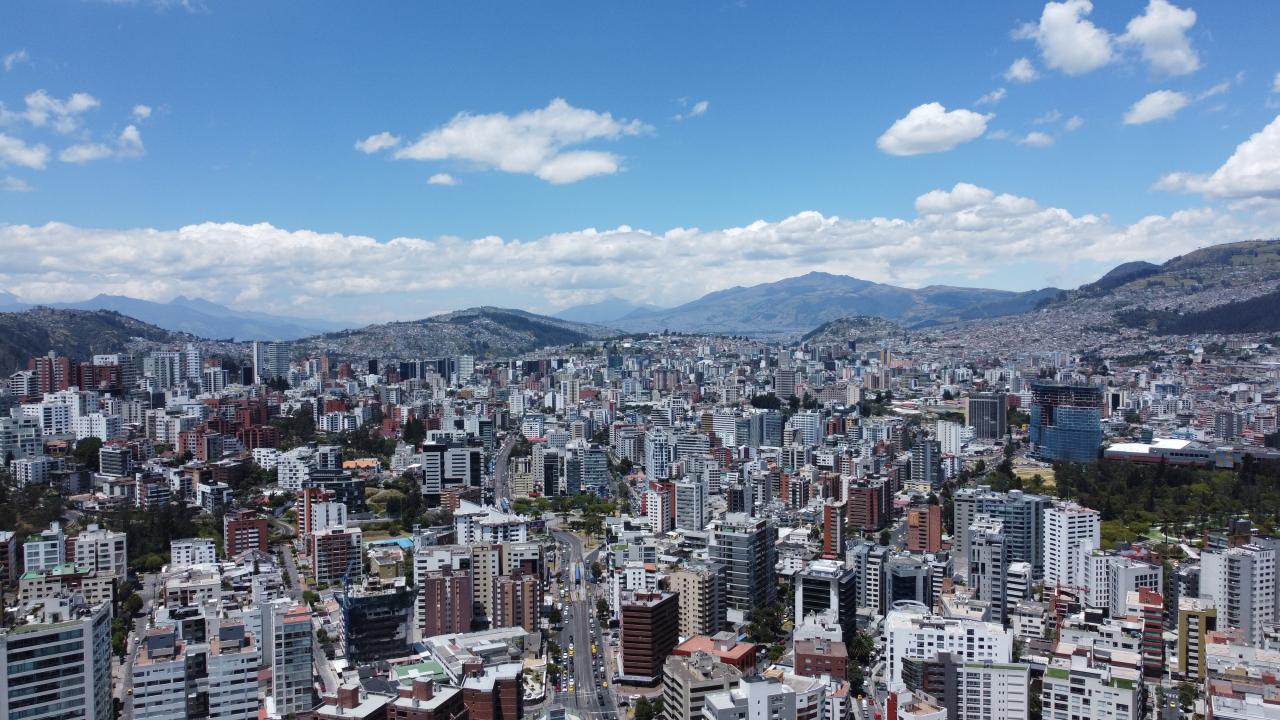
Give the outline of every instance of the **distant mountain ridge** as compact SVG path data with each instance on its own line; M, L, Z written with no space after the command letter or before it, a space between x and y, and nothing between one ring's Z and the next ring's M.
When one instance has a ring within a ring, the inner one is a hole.
M625 317L609 324L627 331L670 330L684 332L717 332L752 335L800 335L827 321L857 315L881 317L908 328L962 320L1013 314L1033 309L1040 302L1061 292L1055 288L1022 292L936 285L912 289L822 272L812 272L805 275L747 287L735 287L710 293L698 299L667 310Z
M483 306L447 313L417 320L377 324L305 338L300 344L345 355L413 358L465 354L487 357L516 355L549 346L568 345L615 336L617 331L600 325L575 322L514 309Z
M203 299L178 296L166 303L142 300L120 295L100 294L88 300L73 302L46 303L42 306L64 309L113 311L174 332L188 333L209 339L264 340L290 340L344 328L346 324L316 319L272 315L263 312L235 310ZM10 293L0 293L0 310L20 310L37 306L23 302Z
M621 298L610 296L596 303L584 304L570 307L553 314L552 317L577 322L600 324L607 324L626 318L643 317L666 309L653 304L637 303Z
M6 376L18 369L24 369L29 358L46 354L51 350L74 359L86 360L96 353L111 353L124 350L132 339L137 338L159 342L179 342L195 338L146 323L113 311L60 309L45 307L37 307L14 312L0 312L0 375Z

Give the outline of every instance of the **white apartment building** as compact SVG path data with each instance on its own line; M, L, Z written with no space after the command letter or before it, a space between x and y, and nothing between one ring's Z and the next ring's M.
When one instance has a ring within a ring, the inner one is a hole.
M1239 628L1249 642L1259 646L1263 644L1265 625L1275 620L1277 609L1276 566L1276 550L1254 544L1222 550L1204 551L1201 557L1201 595L1212 598L1218 610L1218 629L1229 627Z
M1044 574L1044 588L1049 589L1059 586L1072 587L1081 584L1075 574L1076 559L1081 548L1095 548L1100 546L1100 516L1098 512L1072 502L1055 502L1044 510L1043 522Z
M123 578L127 572L127 533L112 531L91 523L87 528L75 537L75 563L96 570L99 575L112 575Z
M217 562L216 543L212 538L189 538L171 541L171 553L170 570L174 571L200 564L212 564Z
M888 613L884 622L888 668L888 684L891 691L903 691L902 668L904 659L933 659L940 653L949 652L958 660L968 663L988 661L995 663L1008 663L1012 660L1013 634L999 624L965 619L947 619L931 614L924 606L900 604Z

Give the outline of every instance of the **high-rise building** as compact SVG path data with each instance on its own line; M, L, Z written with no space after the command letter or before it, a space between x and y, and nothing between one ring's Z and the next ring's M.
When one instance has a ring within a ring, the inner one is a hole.
M846 501L827 499L823 506L823 534L822 557L829 560L842 559L844 555L846 539L846 525L847 505Z
M186 720L188 713L187 683L188 643L178 632L176 625L170 624L148 629L142 638L132 664L131 679L133 717L142 720Z
M288 600L279 600L272 603L264 613L269 623L264 625L264 664L269 664L272 671L271 692L276 714L281 717L303 713L315 706L312 669L314 633L308 608Z
M666 480L670 478L670 465L674 460L675 437L669 432L661 429L655 429L645 434L644 447L644 466L648 478L655 480Z
M22 623L0 629L0 714L0 718L47 720L76 717L85 720L110 720L114 717L111 690L111 610L109 602L90 607L72 596L45 599L17 610Z
M725 584L725 573L723 566L687 566L667 576L667 588L677 595L679 608L679 636L686 638L704 635L713 635L721 631L726 623Z
M978 599L989 602L992 622L1004 623L1007 612L1007 572L1009 564L1002 521L987 515L979 515L966 531L969 535L968 585L975 590Z
M247 550L257 550L264 553L268 551L268 536L267 519L258 516L250 509L224 515L224 550L227 558L233 558Z
M740 513L728 513L720 520L713 522L709 548L711 560L726 568L726 600L728 607L745 611L771 604L776 597L775 569L777 529L765 519L751 517Z
M627 590L622 592L619 598L621 661L621 673L626 683L647 686L657 685L661 678L665 661L678 642L679 615L678 597L672 593Z
M1065 461L1089 463L1096 461L1102 440L1102 416L1103 400L1101 388L1097 386L1033 383L1029 436L1033 456L1045 462Z
M473 581L470 569L447 568L425 572L417 571L414 577L418 587L418 624L421 637L426 638L440 635L470 631L473 612ZM469 567L471 557L467 554L465 562Z
M918 492L930 492L940 488L942 479L940 468L941 455L938 441L926 438L919 438L911 448L911 474L908 489Z
M102 528L95 524L91 524L75 537L74 563L92 569L100 575L109 575L122 579L127 571L127 533L113 531Z
M1008 432L1007 410L1008 406L1007 396L1003 393L980 393L969 396L967 400L968 424L973 427L977 438L989 440L1003 438Z
M1217 621L1219 629L1238 628L1246 641L1262 647L1266 624L1275 622L1277 606L1276 571L1276 550L1253 543L1233 548L1204 551L1201 556L1200 594L1212 599L1217 609Z
M366 663L390 660L408 654L411 645L414 610L414 593L403 576L384 580L378 575L369 574L358 583L354 580L335 596L342 608L343 634L346 641L347 657L356 662Z
M856 627L857 599L857 579L855 569L846 567L842 561L820 559L811 561L795 578L795 597L794 616L798 624L811 614L827 614L844 628L846 641L852 640Z
M1057 501L1044 510L1043 520L1044 585L1048 590L1057 587L1069 588L1086 584L1076 577L1076 559L1082 551L1100 547L1100 514L1096 511L1073 502Z
M1206 656L1207 634L1217 630L1217 610L1210 598L1184 597L1178 598L1177 625L1177 658L1176 672L1184 678L1195 681L1203 681L1206 674Z
M906 515L907 547L911 552L924 553L933 553L938 552L942 549L941 534L942 528L941 505L937 503L916 504L908 508Z
M540 584L537 578L530 575L516 574L494 578L493 584L493 602L492 611L494 627L522 627L529 632L535 632L538 626L540 603Z
M1013 633L996 623L965 619L950 619L930 614L925 607L903 605L890 610L884 621L884 634L886 639L887 681L890 691L901 691L904 687L904 660L930 660L945 652L951 653L959 660L967 663L975 662L1009 663L1012 659Z
M255 720L259 708L257 695L258 679L257 671L261 664L261 649L258 641L241 622L226 622L219 626L216 635L210 640L207 660L208 682L208 720Z
M946 717L968 720L1022 720L1030 716L1030 665L1019 663L1000 663L989 660L966 661L961 653L939 651L933 659L909 659L904 661L906 686L913 691L921 691L933 696L946 711Z
M1045 510L1051 503L1050 498L1040 495L1028 494L1015 490L1004 493L992 491L988 485L958 489L953 498L954 511L953 516L957 546L955 554L957 574L967 575L968 549L968 535L958 530L970 526L978 514L989 515L1002 520L1009 562L1029 562L1036 572L1042 571L1045 565L1043 524Z
M700 531L705 528L709 514L709 495L706 483L700 478L678 480L675 484L675 527L679 529Z
M1145 717L1145 686L1136 670L1115 665L1093 662L1084 657L1072 657L1069 664L1054 664L1044 670L1042 681L1042 717L1048 720L1136 720Z

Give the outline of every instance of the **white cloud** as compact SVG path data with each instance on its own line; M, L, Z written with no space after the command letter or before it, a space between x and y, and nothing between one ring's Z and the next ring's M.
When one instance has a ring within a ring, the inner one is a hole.
M99 106L99 101L87 93L74 93L65 100L60 100L49 95L42 88L24 97L25 111L10 112L0 104L0 125L22 120L36 127L43 127L48 124L56 131L63 134L68 134L79 128L80 115Z
M994 104L998 103L1006 97L1007 93L1006 89L1004 87L1000 87L984 95L975 102L975 105Z
M722 229L675 228L663 231L588 228L523 240L400 237L382 241L368 237L278 228L268 224L203 223L174 229L94 229L52 223L40 226L0 225L0 285L33 303L77 299L105 291L163 301L181 293L236 305L251 303L258 310L342 317L360 322L422 316L435 309L496 302L531 308L549 308L616 295L640 301L683 302L730 285L747 285L820 270L912 286L969 278L973 284L992 284L1032 263L1081 268L1080 263L1111 263L1139 259L1158 261L1215 242L1280 235L1280 219L1208 209L1188 210L1119 225L1104 216L1042 206L1031 199L963 183L919 197L912 217L839 218L811 211ZM422 267L449 267L449 273L423 273Z
M1159 90L1148 94L1133 104L1124 116L1123 121L1125 125L1138 125L1171 118L1190 103L1190 99L1184 93L1166 90Z
M1069 75L1079 75L1095 70L1111 62L1114 57L1111 35L1087 19L1093 9L1093 4L1088 0L1065 0L1061 2L1047 2L1038 23L1028 23L1014 31L1015 39L1032 39L1036 41L1046 65Z
M69 163L81 164L109 158L116 158L123 159L140 157L145 154L145 150L140 133L136 126L130 124L120 134L112 145L101 143L81 143L70 146L62 150L59 154L59 160Z
M1062 113L1058 110L1054 109L1032 120L1032 124L1048 124L1055 123L1062 117Z
M1004 77L1008 80L1013 82L1026 83L1031 82L1037 79L1039 75L1032 62L1027 57L1021 57L1014 61L1006 71Z
M1140 46L1143 57L1153 70L1162 74L1172 76L1192 73L1200 67L1199 57L1186 35L1196 21L1195 10L1179 8L1164 0L1150 0L1143 15L1134 18L1127 24L1127 32L1120 38L1121 42Z
M29 62L29 55L25 49L21 49L5 54L2 61L5 72L9 72L19 65L24 64Z
M1155 184L1155 189L1201 193L1211 198L1267 198L1280 199L1280 116L1277 116L1270 124L1240 144L1224 164L1209 176L1177 171L1163 177Z
M1068 132L1072 132L1078 129L1084 125L1085 121L1080 115L1073 115L1063 124L1063 129Z
M687 113L680 113L675 116L675 120L679 121L704 115L709 110L709 101L703 100L695 103ZM682 99L681 104L683 105L686 101Z
M1198 102L1220 94L1224 94L1230 90L1231 85L1231 81L1223 81L1214 85L1197 95L1195 99Z
M1272 92L1276 93L1280 93L1280 72L1278 72L1273 80Z
M610 152L567 149L596 140L610 140L652 132L652 127L640 121L616 119L609 113L573 107L563 99L555 98L544 108L522 112L511 116L501 112L479 116L461 112L444 125L425 133L416 141L395 151L394 158L417 160L460 160L480 167L512 173L531 174L552 183L572 183L592 176L616 173L621 166L621 157Z
M877 145L882 151L894 155L913 155L949 151L958 145L978 138L986 131L987 123L994 115L985 115L965 109L949 111L940 103L934 102L917 106L904 117L897 120L877 139Z
M25 180L11 176L6 176L0 183L0 187L7 192L30 192L34 189Z
M988 132L985 136L987 139L994 140L1004 140L1009 138L1009 134L1007 130L1001 129L996 129Z
M0 165L16 165L34 169L43 169L48 161L50 153L48 147L42 144L29 145L19 138L0 133Z
M1052 136L1042 132L1035 131L1029 133L1018 142L1021 144L1036 147L1047 147L1053 145L1055 141Z
M453 186L459 184L455 177L447 173L438 173L431 175L428 179L428 184L433 185Z
M402 139L390 133L385 131L368 137L355 143L355 149L367 154L371 154L398 146Z
M149 118L152 113L152 109L150 106L143 104L139 104L134 106L131 112L132 118L137 122L141 122Z

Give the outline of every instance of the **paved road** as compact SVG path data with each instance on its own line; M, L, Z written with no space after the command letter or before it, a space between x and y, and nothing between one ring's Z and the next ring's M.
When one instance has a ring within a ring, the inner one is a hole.
M494 462L493 482L495 497L495 503L504 498L510 500L511 498L508 473L509 457L516 443L517 433L513 432L508 434L504 443L496 454Z
M593 629L591 620L595 613L597 588L589 573L589 559L584 553L582 539L573 533L552 529L550 534L568 551L569 561L564 564L562 582L571 589L568 616L562 636L562 642L567 652L568 643L572 642L575 649L573 661L574 693L562 695L561 701L567 707L573 707L590 716L618 717L618 709L612 691L603 691L600 698L596 693L602 690L602 682L607 680L607 666L604 656L608 649L598 624ZM580 587L573 582L577 571L582 573L583 582ZM600 672L595 671L597 661L603 663L606 669ZM593 654L590 649L594 642L598 651Z
M162 577L158 574L142 574L142 586L138 591L143 600L142 610L133 622L133 627L127 638L125 659L117 665L121 675L113 683L118 692L122 703L121 720L130 720L133 716L132 696L126 689L131 687L132 666L138 644L143 637L154 606L157 585Z

